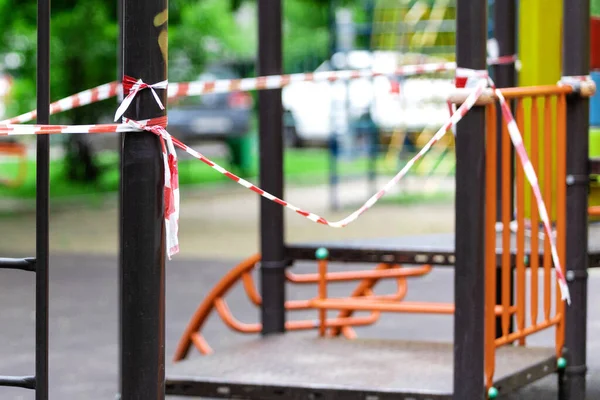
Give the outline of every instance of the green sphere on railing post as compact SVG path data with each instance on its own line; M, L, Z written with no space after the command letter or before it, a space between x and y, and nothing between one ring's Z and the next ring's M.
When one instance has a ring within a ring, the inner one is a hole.
M488 391L488 398L491 399L496 399L498 395L499 394L497 389L494 387L490 387Z
M529 265L530 261L529 257L530 256L526 255L524 257L524 263L526 266Z
M328 258L329 257L329 253L327 249L323 247L316 249L315 255L318 261L319 260L324 260Z
M567 364L567 360L563 357L559 357L557 361L557 368L561 370L566 368Z

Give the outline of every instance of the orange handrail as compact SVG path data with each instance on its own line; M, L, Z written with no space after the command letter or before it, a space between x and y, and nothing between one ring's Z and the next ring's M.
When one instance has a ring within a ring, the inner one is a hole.
M487 107L486 110L486 186L485 197L486 201L485 216L485 232L495 231L496 214L497 176L496 172L497 166L497 115L495 107ZM485 306L487 310L497 307L496 302L496 239L495 235L485 234ZM485 348L485 366L486 382L490 387L493 383L493 377L495 369L494 349L493 345L496 332L496 318L485 318L485 338L484 342ZM501 308L501 315L505 315L503 308Z

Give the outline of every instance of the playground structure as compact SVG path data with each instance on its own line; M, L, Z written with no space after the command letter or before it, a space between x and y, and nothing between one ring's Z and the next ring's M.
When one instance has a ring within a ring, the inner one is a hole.
M283 232L283 208L263 195L261 206L261 254L246 261L215 289L205 304L216 309L233 326L241 326L228 316L223 297L231 284L242 279L253 302L261 307L261 324L239 329L263 333L263 338L251 344L173 366L166 381L167 393L192 396L258 398L330 398L481 399L508 393L546 375L558 372L560 399L585 399L586 299L588 263L597 267L600 253L595 249L588 253L587 190L589 179L587 152L587 103L581 84L567 79L560 85L502 89L501 94L516 107L516 124L532 148L531 169L547 166L540 180L546 207L555 209L557 256L564 267L573 301L565 307L552 280L551 266L557 267L547 239L540 241L536 233L526 240L523 227L529 165L516 162L515 178L512 182L512 153L506 124L499 127L499 111L494 92L487 92L457 126L456 235L407 238L356 243L285 244ZM165 245L164 184L165 174L159 138L131 127L124 136L122 190L121 271L121 399L165 398L164 324L164 257ZM35 259L0 259L0 267L36 272L36 375L27 377L0 377L0 385L35 389L38 400L48 398L48 135L38 135L37 249ZM123 2L123 74L152 82L166 81L166 0ZM321 337L328 332L353 337L351 327L373 323L381 312L454 314L454 343L440 344L395 340L297 339L292 335L276 335L287 330L317 328ZM280 90L260 91L260 130L261 164L261 188L278 197L283 193L283 147ZM478 71L485 70L486 2L457 1L457 62L460 67ZM565 54L564 76L586 76L588 36L585 1L571 1L564 8ZM259 0L259 76L281 75L281 2ZM405 303L406 279L428 274L433 266L454 266L454 303ZM49 127L49 2L40 2L38 10L38 122L42 133L64 132L65 127ZM166 113L157 103L152 90L139 91L124 115L133 122L164 117ZM318 284L318 294L308 301L285 303L285 282ZM375 271L328 273L327 262L381 262ZM538 349L523 346L528 335L544 329L556 330L555 347ZM327 297L327 283L341 280L360 281L353 295L339 299ZM286 311L301 308L318 310L318 322L286 322ZM296 260L318 260L318 274L292 275L287 269ZM194 326L183 336L184 346L195 345L206 354L210 349ZM374 294L376 280L397 278L399 290L389 295ZM513 26L515 9L499 7L505 12L496 14L496 26ZM261 292L256 291L247 273L260 262ZM519 229L514 237L508 228L513 208L513 191ZM544 274L527 287L525 268ZM327 319L325 310L339 310L338 319ZM351 357L357 361L351 369L339 367ZM354 311L371 311L365 319L353 316ZM143 128L160 134L160 124ZM537 158L536 145L544 149L544 158ZM497 238L498 214L504 228ZM162 105L166 100L166 90L158 91ZM382 373L379 381L373 377L374 369ZM527 288L531 294L531 303L526 302ZM85 132L101 132L97 126ZM455 102L466 103L459 95ZM555 165L556 173L547 173Z
M502 89L516 111L516 123L530 147L533 169L543 170L544 201L556 214L556 239L561 263L568 267L569 286L581 291L570 307L565 307L550 283L548 236L540 241L537 214L532 211L531 238L525 240L525 173L519 163L513 172L513 158L506 125L501 123L495 103L468 113L469 122L458 123L457 160L456 234L439 237L420 237L336 243L289 245L283 241L283 215L268 202L263 202L261 210L262 255L252 256L226 275L200 305L181 338L167 382L167 392L176 395L255 398L330 397L340 398L469 399L493 398L519 388L546 375L558 372L559 399L585 399L585 295L587 261L580 254L588 254L585 187L587 180L586 151L587 101L567 86L551 85ZM454 346L415 342L323 338L319 341L298 339L291 334L271 335L289 330L318 329L320 335L355 337L351 327L374 323L381 312L455 314ZM485 68L485 12L482 2L475 4L458 2L458 65ZM408 278L426 275L434 265L455 267L455 302L450 304L403 302ZM201 332L202 324L214 309L229 327L241 333L262 333L264 338L202 358L183 361L192 346L205 355L213 352ZM566 52L563 74L586 75L587 31L575 21L585 21L585 8L572 3L565 6L564 29L573 35L563 37L572 54ZM240 280L251 302L261 308L261 323L244 324L234 318L224 300L227 291ZM496 2L495 23L501 56L515 54L515 6L507 2ZM272 142L271 131L262 130L263 148L276 161L261 165L262 181L274 186L264 187L272 193L283 192L280 158L282 149ZM381 264L373 271L327 273L327 262L373 262ZM313 299L285 301L285 283L319 285ZM545 329L555 329L555 347L550 349L526 348L527 336ZM360 282L348 297L328 298L327 284L344 280ZM299 276L288 271L295 261L318 260L318 273ZM499 85L514 86L514 65L497 65L494 72ZM373 288L379 279L398 279L397 293L376 295ZM315 309L319 320L287 320L287 310ZM250 273L260 262L261 294L254 287ZM351 371L338 368L338 362L349 357L356 360ZM518 229L514 235L508 228L515 209ZM279 22L265 20L259 25L270 29ZM598 266L594 249L590 253L590 266ZM338 310L337 318L326 318L326 310ZM361 320L352 315L359 311L371 312ZM582 135L579 141L570 134L567 142L567 130ZM504 227L497 235L495 224L501 221ZM531 281L526 280L525 269L531 269ZM422 265L406 269L395 264ZM382 378L372 376L375 369Z

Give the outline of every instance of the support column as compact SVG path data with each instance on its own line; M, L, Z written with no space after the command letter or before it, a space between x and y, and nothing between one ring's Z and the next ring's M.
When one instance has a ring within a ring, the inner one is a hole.
M568 361L565 373L569 400L584 400L586 392L587 288L588 277L587 273L588 263L588 227L587 223L588 193L588 185L585 180L588 175L588 159L589 99L574 95L567 98L567 175L576 176L582 179L575 179L575 184L567 186L566 274L571 295L572 303L566 307L566 346L568 353ZM564 16L563 39L564 43L563 72L564 76L585 75L589 74L589 35L590 7L589 0L569 0L564 2Z
M161 145L157 136L148 132L126 133L123 141L122 170L121 263L122 267L121 286L121 399L126 400L164 400L165 394L165 283L164 174ZM167 76L167 30L168 0L124 0L123 19L123 73L150 84L165 80ZM124 116L137 121L166 115L166 111L160 109L150 90L143 90L137 94ZM166 90L156 90L163 104L167 105Z
M485 180L485 107L475 106L457 125L456 156L456 192L455 209L456 215L455 248L456 254L454 292L456 309L454 320L454 400L481 400L485 398L484 371L484 267L484 218ZM456 59L459 67L481 70L486 70L487 0L457 0L457 32Z
M262 259L261 266L261 292L263 301L261 307L262 334L285 332L285 269L288 265L285 261L284 234L284 209L280 205L261 197L260 202L260 234ZM284 182L283 161L283 111L281 89L259 91L259 122L260 184L263 189L276 196L283 197ZM258 0L258 27L259 33L258 66L257 70L259 76L282 74L282 0Z
M36 361L36 400L47 400L49 384L48 373L49 362L48 353L49 331L49 183L50 139L49 135L40 135L35 138L37 142L36 159L36 310L35 327L36 349L35 353ZM37 104L37 124L48 124L50 113L50 32L51 0L38 0L37 17L37 92L36 96Z
M499 57L508 56L516 54L516 24L517 20L516 5L516 0L496 0L494 3L494 37L498 43ZM502 113L497 113L497 160L496 221L502 222L502 145L501 147L504 122ZM498 88L515 87L517 83L515 64L493 65L494 82ZM502 304L502 270L498 267L496 281L496 304ZM501 315L496 320L496 337L501 337L503 334L502 330ZM511 274L510 298L514 299L514 275ZM514 209L514 196L510 195L510 206L511 214ZM511 182L514 182L514 163L511 163ZM509 328L509 332L513 332L514 328L514 322L511 318ZM514 151L512 145L510 148L511 156L511 160L514 160Z

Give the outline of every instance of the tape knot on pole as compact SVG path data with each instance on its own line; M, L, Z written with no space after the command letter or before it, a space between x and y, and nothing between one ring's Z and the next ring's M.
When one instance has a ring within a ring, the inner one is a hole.
M577 93L584 97L590 97L594 95L596 91L596 84L588 74L583 76L563 76L557 84L560 86L570 86L573 90L573 92Z
M155 89L161 89L166 90L168 86L168 81L166 80L153 84L148 84L142 81L142 79L138 79L128 76L124 76L123 81L123 92L126 96L119 107L116 112L114 121L117 121L125 112L131 104L134 98L141 90L150 89L157 103L161 110L165 109Z
M164 212L166 236L166 245L167 255L169 259L179 252L178 231L178 224L180 211L180 201L177 157L172 137L165 128L167 124L167 117L163 117L142 121L135 121L124 117L123 122L137 129L154 133L161 139L161 144L163 156L164 170L164 199L165 207Z

